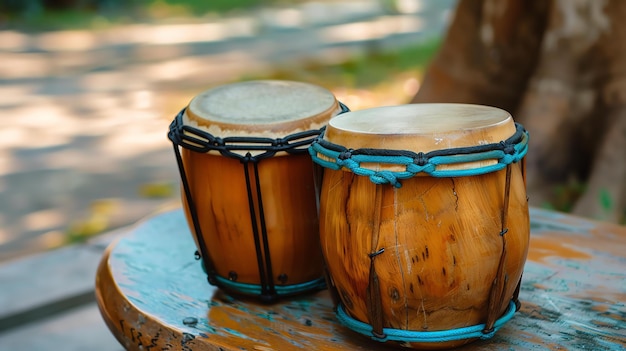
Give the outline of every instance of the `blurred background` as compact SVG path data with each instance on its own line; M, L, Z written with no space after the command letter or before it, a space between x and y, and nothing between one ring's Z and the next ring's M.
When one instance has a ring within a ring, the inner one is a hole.
M200 92L213 86L241 80L270 78L306 81L326 87L353 110L409 102L419 89L425 68L440 45L455 4L454 0L264 0L0 0L0 203L0 262L86 240L94 236L132 223L162 208L179 205L178 174L166 131L175 114Z
M577 2L504 0L461 1L387 0L0 0L0 255L0 262L84 241L99 234L130 224L162 208L179 205L178 175L166 132L175 114L197 94L216 85L251 79L282 79L306 81L326 87L353 110L412 102L466 102L497 106L511 112L531 133L528 185L530 204L615 223L626 224L626 39L626 26L618 19L626 13L626 2L582 0Z
M250 79L283 79L305 81L326 87L353 110L414 102L469 102L505 108L531 132L528 157L528 187L531 205L621 224L626 224L626 23L626 2L621 0L479 0L0 0L0 257L0 350L88 349L119 350L119 345L105 328L93 299L93 280L98 259L118 228L126 227L162 209L180 206L179 177L167 132L171 120L196 94L218 85Z

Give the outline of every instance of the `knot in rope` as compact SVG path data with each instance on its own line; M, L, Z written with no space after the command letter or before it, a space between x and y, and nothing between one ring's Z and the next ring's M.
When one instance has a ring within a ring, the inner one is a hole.
M390 184L397 188L401 187L401 184L393 173L394 172L386 171L379 171L369 176L370 180L374 183L377 184Z
M514 145L510 143L504 142L506 141L501 141L500 144L502 147L503 152L509 155L513 155L516 151Z
M424 166L428 163L428 159L423 152L420 152L416 155L418 156L414 158L414 164L418 165L423 167Z
M338 159L342 160L346 160L351 158L352 156L353 149L347 149L339 153L338 158Z
M431 163L426 164L421 166L417 164L413 163L406 166L407 171L415 174L420 173L425 173L432 174L436 169L436 165Z

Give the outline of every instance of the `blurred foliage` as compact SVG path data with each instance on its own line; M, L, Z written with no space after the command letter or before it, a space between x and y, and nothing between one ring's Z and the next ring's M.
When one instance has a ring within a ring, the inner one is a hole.
M602 188L600 192L599 197L599 201L601 206L603 210L608 212L608 211L612 210L614 206L614 202L612 194L605 188Z
M199 0L0 0L0 29L11 28L22 30L52 30L67 29L100 28L118 24L141 22L146 22L175 17L197 17L221 15L244 9L252 9L262 5L269 5L301 2L301 0L214 0L207 1Z
M338 63L327 64L317 61L300 62L297 66L289 67L280 67L262 75L244 76L240 80L261 79L280 79L305 81L330 88L335 87L365 89L374 88L377 84L388 83L403 84L404 79L399 79L395 76L421 78L427 64L432 58L441 44L441 39L437 38L415 45L392 50L379 50L373 47L365 53L354 55Z
M555 187L552 191L552 195L551 202L542 203L542 208L568 213L571 213L578 199L587 191L587 184L577 181L571 181L569 182ZM607 189L604 188L599 191L597 200L601 208L605 214L610 212L614 208L615 204L614 195ZM626 211L618 221L619 224L626 225ZM600 214L595 220L606 220L607 218Z
M117 210L118 204L116 200L112 199L100 199L90 204L88 215L84 218L79 219L72 222L66 232L66 243L72 243L83 242L88 239L109 229L110 216Z
M146 6L151 7L160 6L172 8L177 8L185 14L189 16L198 15L202 16L208 13L226 13L238 9L256 7L263 4L264 1L258 0L186 0L182 1L176 0L157 0L153 1L145 0Z
M162 183L156 182L154 183L150 183L142 184L139 189L139 194L141 197L154 199L169 198L175 195L175 185L169 182L164 182Z
M575 203L578 199L586 190L586 184L573 180L565 184L557 186L553 189L552 200L550 203L546 203L541 206L544 208L564 212L571 212Z

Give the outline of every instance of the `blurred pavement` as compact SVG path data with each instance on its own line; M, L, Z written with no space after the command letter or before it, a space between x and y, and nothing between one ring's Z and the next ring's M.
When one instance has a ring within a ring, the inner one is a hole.
M443 33L455 1L393 0L335 0L305 3L294 7L270 8L245 15L223 18L210 22L193 19L183 24L137 24L99 31L68 31L27 34L11 31L0 31L0 195L0 262L28 254L56 247L66 239L68 228L76 224L89 225L84 231L108 230L130 224L164 206L178 203L177 183L178 175L166 132L172 117L197 93L213 85L225 83L283 65L292 65L305 60L325 63L336 62L372 47L384 49L415 44ZM147 193L166 195L161 197L142 195L142 189ZM154 190L144 190L150 184Z

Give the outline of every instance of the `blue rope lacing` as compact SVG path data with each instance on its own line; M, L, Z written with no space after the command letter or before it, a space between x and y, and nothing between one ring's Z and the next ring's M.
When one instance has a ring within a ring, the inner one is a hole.
M337 318L342 324L350 329L363 335L371 337L374 340L382 342L392 341L416 343L432 343L462 340L478 338L483 339L491 339L499 329L514 316L516 309L516 304L511 301L504 315L496 321L492 330L485 332L485 324L480 324L472 326L440 331L416 331L387 328L383 328L383 338L374 335L372 326L366 323L356 320L348 315L340 303L337 309Z
M411 178L420 173L424 173L434 177L452 177L473 176L498 171L505 168L509 164L518 162L527 154L529 134L521 125L516 123L516 134L504 141L497 143L468 147L435 150L427 153L401 150L375 149L348 149L342 146L331 143L323 139L324 133L323 130L309 148L309 152L314 162L326 168L337 170L345 168L358 175L367 176L374 184L391 184L396 187L401 187L400 180ZM467 169L441 169L437 166L493 160L498 163ZM376 170L360 166L364 163L373 163L404 166L404 171Z
M326 281L324 277L314 279L303 283L284 285L276 285L274 288L277 295L284 296L288 296L306 292L326 289ZM212 278L215 278L214 285L235 292L248 295L259 295L263 293L263 286L259 284L246 283L236 282L226 278L216 275ZM206 267L203 262L201 266L204 273L207 274Z

